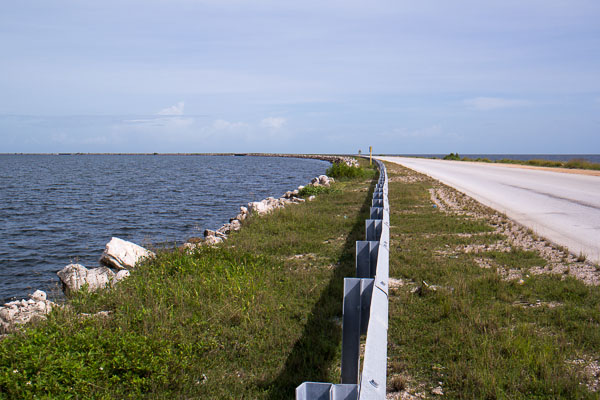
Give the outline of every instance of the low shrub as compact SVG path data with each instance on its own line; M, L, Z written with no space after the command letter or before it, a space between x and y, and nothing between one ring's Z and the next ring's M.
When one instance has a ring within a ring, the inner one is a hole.
M357 167L349 166L344 163L334 163L326 170L326 175L337 179L342 178L360 178L369 176L370 174L369 170L362 167Z
M308 185L303 188L304 189L299 190L299 196L303 197L307 197L313 195L318 195L323 193L327 193L331 192L331 188L326 186L316 186Z
M584 159L572 159L568 161L562 165L566 168L577 169L583 169L600 170L600 163L594 163Z
M555 161L540 159L531 159L533 160L528 160L526 163L529 165L535 166L550 167L561 167L563 166L563 162L559 161Z
M458 153L451 153L443 157L444 160L455 160L460 161L461 159Z

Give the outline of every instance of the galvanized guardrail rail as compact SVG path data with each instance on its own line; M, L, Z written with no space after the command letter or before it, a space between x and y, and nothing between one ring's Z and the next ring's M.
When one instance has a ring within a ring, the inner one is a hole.
M380 174L373 196L370 218L366 220L366 240L356 242L356 278L344 278L344 286L342 334L341 384L305 382L296 388L296 400L350 400L385 399L386 395L388 309L389 249L389 212L387 171L384 164L378 160L374 160L377 164ZM362 334L366 334L366 340L362 372L360 370L360 340Z

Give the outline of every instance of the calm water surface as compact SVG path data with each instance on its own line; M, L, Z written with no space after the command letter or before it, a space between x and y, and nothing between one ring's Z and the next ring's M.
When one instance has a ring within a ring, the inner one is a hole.
M266 157L118 155L0 155L0 301L24 297L36 289L51 290L58 282L56 272L71 262L78 262L88 267L95 267L106 243L114 236L143 245L165 243L181 243L191 236L201 236L204 228L216 229L239 212L239 206L271 196L276 197L307 182L313 177L324 173L329 164L323 161L303 159Z

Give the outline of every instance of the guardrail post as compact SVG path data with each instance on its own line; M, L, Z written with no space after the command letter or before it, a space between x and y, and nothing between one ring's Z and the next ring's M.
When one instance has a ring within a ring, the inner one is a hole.
M370 210L370 219L383 219L383 207L371 207Z
M361 304L360 333L361 335L366 334L370 318L370 314L371 302L374 285L374 279L361 279ZM360 375L360 369L359 372Z
M360 374L360 340L361 332L367 328L371 296L373 288L373 279L349 278L344 278L344 285L343 313L342 326L342 349L341 372L341 384L357 384Z
M382 228L382 220L380 219L369 219L367 220L366 221L366 240L369 240L376 241L380 239Z
M296 388L296 400L355 400L358 396L358 385L354 384L337 384L310 382L304 382Z
M356 278L372 278L375 276L379 243L379 241L356 241Z

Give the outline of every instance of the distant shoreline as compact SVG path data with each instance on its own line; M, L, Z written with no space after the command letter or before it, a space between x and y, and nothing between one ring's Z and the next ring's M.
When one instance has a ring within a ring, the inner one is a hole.
M342 156L356 156L356 154L326 153L86 153L82 152L38 153L15 152L11 153L0 153L0 155L50 155L54 156L59 155L125 155L131 156L138 155L178 156L256 156L279 157L289 157L308 158L312 156L325 156L329 157Z

